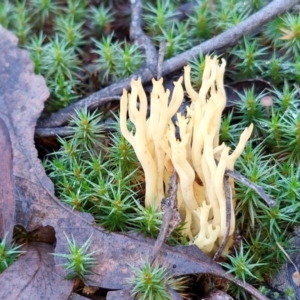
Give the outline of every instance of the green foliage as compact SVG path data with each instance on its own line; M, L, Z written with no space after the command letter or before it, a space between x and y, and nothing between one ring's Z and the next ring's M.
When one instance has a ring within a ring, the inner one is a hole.
M29 11L26 7L26 2L24 1L22 2L17 2L16 4L15 11L13 15L14 21L14 31L17 36L18 36L20 45L24 45L28 40L28 37L31 30L32 25L30 24L30 20Z
M112 7L111 6L107 7L105 7L103 3L96 7L91 7L90 11L93 24L94 28L103 33L104 32L109 28L111 22L112 23L114 20L114 15L112 11Z
M14 6L11 4L9 0L2 0L0 4L0 24L5 28L10 28L11 23L12 25L13 19L12 14L14 10Z
M35 65L35 71L37 74L41 74L42 70L42 61L44 53L43 42L44 44L45 37L42 32L41 34L40 32L39 36L36 36L32 37L30 43L28 43L26 47L29 51L32 59Z
M199 91L202 83L202 77L205 65L205 56L202 54L200 54L198 58L194 58L194 59L189 61L189 63L191 67L191 81L193 85L194 88L198 91Z
M139 69L144 60L144 56L141 52L138 46L134 45L135 44L130 44L125 41L122 45L122 48L117 52L119 52L116 58L117 64L117 72L116 77L119 78L123 78L127 77Z
M140 165L133 148L121 133L119 127L118 118L116 118L116 122L110 135L110 143L107 149L109 152L109 157L111 161L119 162L119 166L122 173L123 177L125 177L136 170L140 167Z
M128 229L128 223L130 222L130 218L133 205L133 195L127 191L121 188L120 183L117 189L111 185L107 192L102 196L101 200L101 204L93 209L93 213L98 207L96 218L97 221L110 231L114 231L118 230L125 231Z
M190 21L190 26L192 27L191 36L193 36L193 38L202 39L206 39L212 36L213 30L213 25L211 21L210 21L212 17L210 8L208 2L201 1L197 1L197 4L194 10L189 19Z
M240 279L244 282L250 283L251 281L260 279L255 275L256 270L265 265L259 261L254 259L254 255L251 256L250 250L246 251L245 250L242 242L239 250L235 250L235 253L232 255L228 255L229 263L219 263L228 270L227 273L233 273L236 278ZM234 285L230 285L230 289L233 295L238 299L247 299L247 295L243 289Z
M250 141L235 165L235 169L252 182L261 187L270 197L276 201L276 206L268 207L258 194L248 187L236 182L235 194L236 202L237 227L240 231L244 241L243 251L239 251L225 263L230 272L252 284L260 286L262 281L266 281L271 274L275 274L286 259L275 243L279 242L290 250L287 235L300 220L299 210L300 188L299 181L300 177L298 140L299 136L299 121L296 92L291 86L286 79L282 88L270 90L268 96L271 100L271 107L263 107L261 103L266 94L257 94L253 88L239 95L241 99L235 106L234 110L224 116L222 122L220 130L220 139L228 144L236 144L241 131L252 122L256 128ZM243 290L232 285L230 289L232 295L239 299L247 299L247 296ZM248 270L241 267L243 263L247 265ZM274 249L270 253L269 249Z
M216 5L216 9L214 13L214 18L216 22L215 25L218 30L218 32L221 32L231 28L244 20L248 17L250 12L249 7L245 6L244 3L237 1L239 2L232 0L226 0L224 1L219 1Z
M120 42L114 42L112 41L113 37L113 34L112 34L102 38L101 42L95 40L95 44L97 48L98 49L94 52L99 55L99 58L95 61L98 65L98 69L105 73L102 75L103 79L103 80L107 80L110 75L111 77L111 74L116 74L117 70L117 62L116 58L119 53L120 46Z
M102 74L102 81L113 80L120 78L126 77L138 69L142 63L144 57L137 46L132 44L128 44L125 40L125 43L113 42L113 34L111 34L106 37L102 38L101 42L95 40L95 44L98 50L93 51L100 57L95 61L98 67L98 71Z
M279 17L274 19L269 22L264 26L264 30L263 35L266 40L270 42L271 42L271 44L277 48L279 46L280 42L280 38L282 34L281 29L283 25L283 20Z
M114 33L106 36L111 30L112 24L115 20L115 9L105 3L95 6L91 6L88 1L78 0L57 1L50 0L10 1L6 0L0 2L0 24L11 30L18 36L20 45L29 50L32 59L35 65L35 72L44 76L51 93L50 101L46 102L48 112L55 111L66 106L79 97L86 96L95 89L99 89L99 84L104 85L114 80L126 77L133 73L140 67L144 60L144 56L137 46L128 42L119 40ZM94 44L93 38L103 42ZM98 58L93 55L94 51L98 54ZM115 44L111 44L114 39ZM97 69L98 73L93 70Z
M144 15L144 19L146 24L146 28L150 35L154 37L158 36L162 34L163 30L167 30L170 26L173 23L171 19L173 14L173 9L172 4L170 0L165 1L161 0L157 0L155 4L147 3L147 6L145 8L146 13Z
M14 31L19 39L19 43L29 50L35 65L35 71L44 76L51 91L51 98L46 107L50 112L66 106L79 97L83 97L104 85L128 76L139 69L144 60L141 50L135 45L120 39L120 33L112 32L121 12L119 7L113 7L107 2L102 2L98 5L89 5L89 1L77 0L68 0L64 2L52 0L11 1L5 0L0 3L0 23L5 27ZM215 1L212 6L209 2L198 1L194 3L184 4L180 1L171 0L165 1L158 0L146 2L143 12L145 27L157 46L159 41L166 40L166 58L170 58L211 37L241 22L252 13L267 4L267 0L251 0L240 2L231 0L221 1ZM251 38L245 38L243 43L237 46L231 51L229 60L232 60L230 71L232 77L237 79L262 76L273 83L280 89L283 83L282 78L300 83L300 63L297 55L299 46L298 32L299 22L297 13L289 13L265 25L262 34L257 34ZM199 88L201 80L202 59L193 62L194 85ZM279 51L282 47L290 54L282 56ZM271 56L269 52L270 46L275 47ZM263 62L270 55L269 63ZM94 51L98 56L95 60L93 54ZM81 66L87 69L82 70Z
M65 39L69 47L78 51L80 51L80 46L84 43L83 38L84 40L84 35L82 30L83 24L83 22L75 22L74 17L69 16L65 17L59 16L56 20L55 30L60 38Z
M233 61L234 61L236 70L239 70L238 77L239 75L239 79L250 78L254 77L259 71L260 73L263 64L261 59L267 52L267 47L262 47L258 44L257 37L256 39L244 37L243 42L238 46L233 49L231 53L234 56Z
M263 188L268 190L268 186L267 181L268 177L273 175L274 169L273 170L268 161L265 160L260 153L259 147L253 148L249 145L246 146L245 153L242 157L238 162L237 168L243 170L243 176L244 176L257 185L261 186ZM260 199L255 191L248 187L243 185L238 184L238 185L235 189L236 193L235 197L239 200L236 207L236 213L238 214L243 211L240 218L238 218L238 222L242 228L249 226L254 227L257 221L257 217L260 211L262 214L262 210L267 210L265 203Z
M156 38L159 41L165 41L166 43L165 58L170 58L184 51L188 43L186 43L186 33L182 31L183 32L179 32L177 23L174 23L169 30L162 30L162 35Z
M231 131L232 118L233 114L232 112L227 115L223 116L220 129L220 141L229 144L233 136L232 132Z
M299 54L300 46L300 18L299 20L300 15L299 13L294 15L287 13L286 15L282 17L282 23L279 29L281 31L281 35L279 38L279 47L293 53L295 56Z
M157 237L159 233L162 223L162 219L163 213L157 209L153 203L147 208L146 208L139 203L137 201L136 205L137 207L133 209L137 212L137 216L132 220L132 224L136 226L135 230L145 235L153 237Z
M133 228L139 228L139 224L152 228L152 222L158 222L150 218L148 221L139 219L140 211L135 210L136 204L139 200L142 181L143 177L139 175L139 165L134 152L130 145L121 134L117 122L112 128L112 132L110 136L109 147L104 146L103 141L107 138L103 134L103 128L101 124L101 115L96 112L91 113L86 109L76 111L76 116L72 119L71 123L73 130L72 139L65 139L59 138L61 145L61 149L50 156L44 163L46 169L48 170L50 178L54 181L59 198L76 210L90 212L95 216L96 221L107 229L116 231L120 230L123 231ZM154 218L158 217L156 212Z
M250 89L246 89L243 94L239 93L240 100L236 107L236 112L233 118L238 122L240 122L237 127L242 128L241 126L245 127L250 125L252 122L254 125L254 129L256 135L260 133L259 129L263 130L262 125L262 120L266 114L262 105L261 104L261 100L265 95L265 93L260 93L258 96L254 91L254 86Z
M269 79L274 86L282 86L283 82L284 82L284 78L286 78L288 72L286 71L292 67L290 62L289 61L288 62L286 57L282 56L279 56L274 50L272 57L268 60L262 65L263 69L262 75L264 78Z
M67 79L71 80L75 78L75 73L79 68L80 63L76 54L73 48L70 48L68 40L63 40L56 34L55 38L50 40L51 41L44 46L44 51L41 64L42 66L42 73L48 78L56 78L62 76Z
M281 299L292 300L296 299L294 288L291 286L288 287L285 292L282 292L274 290L274 288L269 288L265 286L261 286L259 289L260 292L265 295L270 299L279 300Z
M51 105L50 111L51 110L56 110L67 106L72 102L78 98L78 96L76 93L76 84L77 86L81 83L77 80L72 80L74 79L69 80L65 79L63 75L61 74L60 74L51 79L49 79L48 86L52 96ZM46 107L49 107L50 104L46 103Z
M21 245L15 246L14 244L10 245L9 246L6 240L7 236L7 234L5 234L5 235L1 242L0 243L0 273L1 273L5 270L13 263L14 263L21 254L25 252L18 249L23 246Z
M190 48L193 44L192 40L193 38L190 28L191 24L190 25L190 20L186 20L186 22L184 23L180 22L176 22L175 24L177 33L178 33L179 39L178 37L178 42L183 51L190 49Z
M61 39L57 34L54 39L50 39L48 43L45 44L46 37L41 33L37 36L33 36L30 42L26 46L30 53L32 59L35 64L35 72L44 75L47 81L53 101L48 104L52 108L49 110L56 110L68 105L77 98L75 86L79 86L79 82L76 78L76 74L80 69L80 62L74 48L70 47L69 41Z
M256 261L254 261L253 256L250 256L250 251L245 252L244 250L243 243L241 243L240 248L240 249L235 251L234 255L228 255L229 260L231 264L225 263L219 263L223 266L228 269L227 273L233 273L236 277L240 279L244 282L248 282L249 280L253 278L257 279L255 275L254 274L255 269L256 269L263 264Z
M131 267L134 273L134 277L128 279L127 282L130 286L132 290L132 295L141 300L171 300L174 298L169 294L168 288L178 292L182 291L185 288L184 283L185 283L183 278L175 278L168 274L168 270L165 266L161 266L157 265L151 266L149 262L146 262L141 268Z
M293 67L291 67L293 71L292 70L293 77L298 85L300 82L300 60L298 54L295 58L295 61L290 65Z
M300 157L299 153L300 147L300 115L296 109L294 109L293 96L292 94L288 94L287 97L282 98L281 107L277 110L273 110L271 120L264 123L266 130L267 134L266 141L266 145L274 155L274 156L279 157L282 159L289 159L292 161L299 161ZM286 107L290 107L287 111Z
M92 153L94 151L100 147L103 147L103 145L100 141L104 139L104 132L100 125L101 118L101 114L95 111L91 114L86 107L81 110L75 109L76 115L71 119L70 124L73 128L73 135L72 140L79 146L77 147L82 147L81 151L88 151Z
M75 240L73 236L70 238L65 234L67 240L69 253L68 254L58 253L53 253L53 255L65 258L68 261L60 265L65 269L67 275L64 277L67 279L72 279L79 278L84 281L85 277L89 275L93 274L91 270L95 265L97 261L94 256L99 250L94 251L90 252L88 251L91 244L92 235L90 236L86 242L80 247Z
M162 214L153 205L146 209L140 204L140 199L143 195L143 184L144 178L140 171L140 167L134 151L131 146L121 134L118 121L111 127L112 132L109 137L108 146L104 146L102 142L106 139L101 124L101 115L96 112L91 113L86 109L76 111L76 116L69 122L73 129L72 138L68 139L59 138L61 149L50 156L44 163L50 178L54 181L59 198L76 210L92 213L99 224L112 231L125 231L131 229L149 236L157 237L162 221ZM182 226L168 240L174 245L185 241L181 234Z
M64 12L66 16L67 16L75 22L81 22L84 18L86 14L86 11L87 1L83 0L67 0L67 7L64 8Z
M289 85L287 79L286 81L285 79L283 88L280 90L275 89L271 91L274 95L274 101L276 104L277 109L278 109L281 114L289 110L296 110L297 106L297 97L296 99L297 94L297 90ZM276 115L276 110L275 113Z
M282 125L281 125L284 132L283 139L283 143L281 149L282 150L278 153L287 156L286 153L288 153L288 157L293 160L298 162L300 158L300 113L294 112L296 113L290 112L289 114L285 114L282 119Z
M33 15L35 20L39 22L43 25L49 19L52 14L56 13L60 10L60 6L59 6L57 1L53 0L31 0L30 3L32 10Z

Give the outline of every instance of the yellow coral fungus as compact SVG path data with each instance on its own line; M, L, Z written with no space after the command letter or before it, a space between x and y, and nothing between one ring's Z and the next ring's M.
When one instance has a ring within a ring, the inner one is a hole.
M153 201L159 208L161 201L166 195L168 180L174 168L179 176L178 193L178 208L186 224L185 232L194 243L205 252L213 255L226 232L226 207L225 190L223 180L226 168L232 170L235 162L243 150L253 130L253 125L245 129L235 150L229 155L230 148L223 144L219 146L219 133L222 113L226 104L226 97L223 82L226 63L223 59L220 66L217 57L211 58L207 55L200 92L195 92L190 82L190 66L184 67L184 81L187 93L192 100L185 116L177 112L184 98L184 91L182 87L182 76L175 84L171 98L169 90L164 89L162 79L158 81L153 80L153 88L150 99L150 115L146 120L147 106L146 96L140 80L133 80L131 84L132 91L130 95L124 90L121 98L120 119L121 132L132 145L145 173L146 186L145 205L149 206ZM232 211L230 223L230 236L233 232L235 224L234 213L234 204L231 198L231 205ZM135 134L129 132L126 121L127 113L135 128ZM234 181L230 179L231 195L234 194ZM173 123L172 118L177 113L177 123ZM180 138L176 138L176 128L178 129Z

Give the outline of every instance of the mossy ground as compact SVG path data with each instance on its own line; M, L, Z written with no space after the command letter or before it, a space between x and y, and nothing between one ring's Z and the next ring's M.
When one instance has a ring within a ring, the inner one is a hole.
M298 11L294 11L281 16L268 23L259 31L245 37L233 47L216 54L228 60L225 83L234 93L234 103L224 111L220 137L227 145L235 145L242 130L252 122L256 126L250 141L236 166L236 170L253 182L261 186L278 203L274 208L268 208L255 192L245 186L237 184L236 201L237 229L241 237L240 245L229 257L227 268L237 276L257 286L262 286L286 259L276 242L288 249L289 235L300 220L300 120L299 105L300 63L300 20ZM55 111L135 72L146 61L143 52L129 40L130 12L129 2L69 0L65 1L36 0L24 1L3 0L0 4L0 24L14 32L19 37L19 46L28 49L35 64L35 72L44 76L51 93L45 112ZM71 139L57 139L61 145L60 150L49 156L45 162L45 166L56 186L56 191L61 200L69 204L75 209L92 213L100 224L111 230L137 230L155 237L160 229L161 214L152 207L145 209L140 203L143 196L143 176L132 148L121 135L117 127L101 133L101 123L109 114L99 116L97 112L77 112L77 117L73 119L74 135ZM262 0L234 1L146 1L143 12L144 29L157 47L162 40L166 41L165 58L170 58L234 26L269 2ZM191 61L193 85L196 89L200 87L204 63L203 54ZM186 238L181 236L178 230L172 238L172 243L186 243ZM239 299L246 297L241 290L232 293Z

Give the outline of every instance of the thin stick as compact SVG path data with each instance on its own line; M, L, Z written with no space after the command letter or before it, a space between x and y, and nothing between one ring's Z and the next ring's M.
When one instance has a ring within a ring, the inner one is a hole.
M164 40L160 42L160 45L158 54L157 71L157 80L159 80L162 76L162 70L164 58L166 45L166 41Z
M89 107L89 109L94 109L100 107L98 106L102 106L110 102L115 101L119 101L120 99L120 97L118 96L108 96L110 97L106 97L100 98L93 102Z
M36 128L35 133L35 138L52 137L58 137L56 136L65 137L70 137L74 135L74 128L69 126L64 126L66 127L48 128ZM113 129L113 126L106 122L102 122L98 124L101 126L101 130L106 131L108 131Z
M175 171L170 178L169 189L169 197L162 199L161 204L161 208L163 212L163 220L158 237L157 238L150 257L150 261L151 265L152 265L156 258L167 236L169 236L178 225L180 224L181 220L180 215L177 209L177 174Z
M140 47L144 49L146 58L146 64L148 68L152 70L152 72L156 73L157 62L158 58L157 57L157 52L151 40L144 32L142 28L142 1L140 0L130 0L131 6L131 17L130 34L130 38L135 41L135 43L139 45Z
M270 207L272 207L276 206L276 202L269 197L264 191L263 188L255 184L245 177L238 173L238 172L226 169L225 174L226 175L231 177L245 185L254 190Z

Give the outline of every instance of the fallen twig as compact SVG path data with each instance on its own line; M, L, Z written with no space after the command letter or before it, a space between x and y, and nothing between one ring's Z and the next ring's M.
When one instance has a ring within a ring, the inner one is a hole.
M162 41L161 41L158 54L157 69L157 74L156 79L159 80L162 76L162 71L164 59L165 50L166 46L166 41L164 40Z
M69 126L63 126L65 127L49 128L36 128L35 133L35 138L52 137L50 136L55 137L59 136L62 137L70 137L74 135L74 128ZM102 122L98 124L101 126L101 130L105 131L109 131L113 129L114 127L114 125L108 122Z
M110 96L106 97L100 98L93 102L89 107L89 109L94 109L104 105L113 101L119 101L120 99L120 97L118 96Z
M264 191L263 188L255 184L248 179L237 172L226 169L225 171L225 175L229 176L240 182L245 185L254 190L270 207L272 207L276 206L276 202L269 197Z
M161 204L161 208L163 212L163 220L158 237L157 238L154 246L149 260L152 265L156 258L167 236L169 236L177 227L181 223L181 218L179 212L177 208L177 187L178 183L177 178L177 174L175 171L170 178L169 189L169 197L162 199Z
M151 265L153 264L165 240L177 227L181 223L181 218L179 212L177 208L177 188L178 186L177 173L174 171L170 178L169 187L169 197L162 199L161 204L161 208L163 212L163 220L158 237L157 238L151 253L150 260ZM168 291L173 300L182 300L182 297L175 291L171 287L167 285Z
M66 126L65 127L51 128L36 128L35 133L35 138L52 137L50 136L70 137L74 134L74 130L72 127Z
M205 54L234 45L240 39L247 34L262 27L266 23L277 16L287 11L300 1L298 0L274 0L259 11L252 15L244 21L232 28L219 35L212 38L186 51L179 55L164 62L162 74L163 76L172 72L178 70L188 63L192 58L197 57L200 53ZM132 78L140 77L143 83L149 82L152 78L156 77L156 73L157 55L152 57L146 53L146 66L127 78L111 85L63 109L38 122L38 127L57 127L61 126L67 122L74 112L75 107L79 109L91 106L100 99L111 96L117 96L121 95L123 88L130 90L130 82ZM130 32L133 38L145 45L149 38L144 34L141 28L140 18L141 6L140 1L135 0L131 0L132 12L132 19ZM153 47L149 46L146 50L152 51Z
M131 39L135 41L138 45L144 49L146 58L146 66L154 73L156 72L157 64L157 51L152 42L150 38L146 35L142 29L142 0L130 0L131 6L131 16L130 35Z

